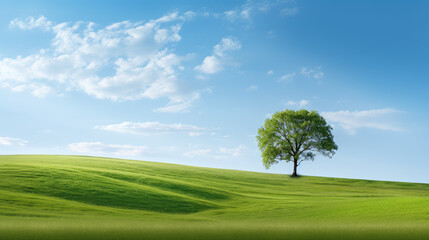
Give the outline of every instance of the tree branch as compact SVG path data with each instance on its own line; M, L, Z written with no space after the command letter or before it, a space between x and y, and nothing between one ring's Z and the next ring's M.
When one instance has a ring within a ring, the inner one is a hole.
M286 141L287 141L290 146L292 154L290 155L295 155L296 153L296 149L293 149L293 145L290 140L285 133L283 133L281 134Z
M313 147L309 146L307 147L306 147L301 151L299 152L299 156L300 155L305 151L309 150Z

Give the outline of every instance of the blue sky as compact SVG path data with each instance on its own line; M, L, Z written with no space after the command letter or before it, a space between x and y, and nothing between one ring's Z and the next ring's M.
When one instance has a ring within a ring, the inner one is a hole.
M304 162L298 172L307 175L421 182L429 183L427 153L423 151L429 142L428 109L429 3L425 1L280 1L110 1L37 1L0 2L0 154L71 154L104 156L276 173L291 173L291 164L282 163L264 170L255 137L264 120L277 110L306 108L320 112L334 128L335 140L340 149L332 159L319 157L313 162Z

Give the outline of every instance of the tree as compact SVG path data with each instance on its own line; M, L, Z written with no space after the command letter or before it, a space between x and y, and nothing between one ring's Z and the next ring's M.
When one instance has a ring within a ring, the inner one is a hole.
M303 160L313 160L317 153L330 158L335 154L335 152L338 148L334 141L331 131L332 127L326 123L325 119L315 111L300 110L296 111L292 110L284 110L286 111L277 112L270 118L266 119L263 127L259 128L257 138L264 166L268 168L282 160L288 162L293 161L294 167L292 177L297 177L297 168Z

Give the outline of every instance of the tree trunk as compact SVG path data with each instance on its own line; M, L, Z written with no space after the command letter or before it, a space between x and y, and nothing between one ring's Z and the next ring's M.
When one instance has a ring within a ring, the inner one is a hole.
M296 158L295 157L293 163L294 161L294 166L293 175L292 173L291 177L298 177L297 170L298 163L298 159Z

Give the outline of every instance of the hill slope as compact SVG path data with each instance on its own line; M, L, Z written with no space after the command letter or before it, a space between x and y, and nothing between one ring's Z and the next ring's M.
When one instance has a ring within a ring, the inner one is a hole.
M21 155L23 156L0 156L0 217L58 217L65 218L106 216L133 219L170 219L221 221L229 220L266 221L338 221L420 221L429 220L429 184L421 184L314 177L291 178L286 175L204 168L151 162L77 156Z

